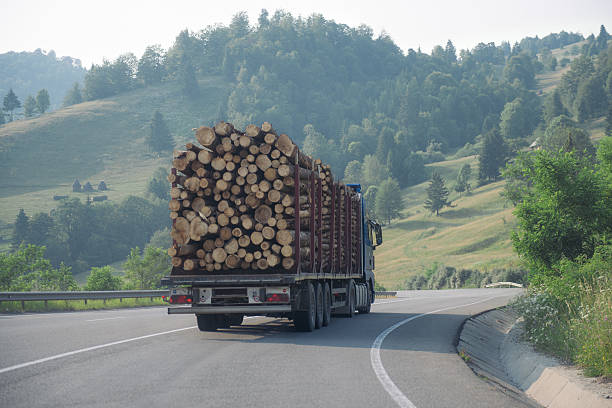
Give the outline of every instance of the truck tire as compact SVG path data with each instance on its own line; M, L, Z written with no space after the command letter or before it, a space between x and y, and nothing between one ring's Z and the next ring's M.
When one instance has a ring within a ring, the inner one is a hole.
M349 293L349 298L347 302L348 306L348 310L346 316L346 317L351 318L354 316L356 307L356 287L353 279L350 279L348 286L349 288L348 295Z
M344 317L351 318L354 316L356 305L355 307L356 297L356 287L353 279L350 279L347 284L346 301L346 305L342 307L338 310L338 314Z
M196 317L197 321L197 325L200 331L216 331L220 327L219 323L219 316L217 315L197 314Z
M373 301L373 293L370 286L370 283L367 283L367 288L366 286L367 294L367 298L366 305L358 309L359 314L366 314L370 313L371 309L371 304Z
M301 293L301 306L306 310L300 310L295 312L294 321L295 326L298 331L309 332L313 331L315 329L316 315L316 297L315 290L311 282L306 282L303 286Z
M315 325L315 329L320 329L323 324L324 305L323 290L321 282L316 282L314 286L315 286L316 298L316 308Z
M327 283L323 283L323 293L324 291L323 302L324 306L323 311L323 315L322 326L328 326L331 320L331 292L330 287Z

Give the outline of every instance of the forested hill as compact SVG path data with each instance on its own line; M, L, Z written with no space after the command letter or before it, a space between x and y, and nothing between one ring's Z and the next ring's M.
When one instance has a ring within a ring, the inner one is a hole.
M44 52L38 48L35 52L11 52L0 54L0 94L3 98L11 88L23 104L28 95L36 96L38 91L45 88L50 95L51 108L60 108L64 97L72 85L76 82L82 82L86 72L81 66L80 60L66 56L59 58L54 51Z
M404 54L387 35L375 36L368 26L350 27L317 15L302 19L280 10L269 16L264 10L256 23L249 22L246 13L238 13L228 26L210 26L198 32L181 32L169 51L153 45L139 58L130 53L94 67L86 73L82 89L72 89L73 101L102 99L138 90L149 113L115 99L123 114L135 108L138 114L129 128L122 131L113 126L114 137L133 139L133 129L146 129L146 122L159 107L146 102L148 88L154 96L161 83L177 84L191 110L214 111L215 115L191 117L175 111L161 112L167 117L180 116L183 122L171 120L170 129L175 136L186 136L182 132L205 121L229 120L242 127L251 122L270 121L278 129L303 142L304 149L332 164L336 173L342 174L350 161L368 162L374 171L383 166L404 186L421 181L423 173L411 171L415 160L432 161L432 153L446 152L476 141L478 136L500 124L500 114L508 102L520 101L524 136L531 133L539 121L540 106L536 96L530 89L534 86L534 74L547 68L534 54L549 46L562 45L582 39L581 35L564 33L550 35L541 39L527 38L513 46L509 44L480 43L472 50L456 50L451 41L428 54L410 49ZM40 124L18 129L19 138L27 138L29 134L48 134L62 138L62 122L72 120L69 111L58 116L52 127ZM213 97L198 87L196 78L201 81L213 77L225 92ZM10 157L17 145L14 140L2 146L2 152ZM79 129L85 130L90 123L80 116ZM105 110L96 119L105 117L112 121L112 112ZM5 127L0 136L15 134ZM73 145L71 149L76 153L83 146ZM11 174L19 174L19 169L12 169ZM89 130L99 134L100 128Z

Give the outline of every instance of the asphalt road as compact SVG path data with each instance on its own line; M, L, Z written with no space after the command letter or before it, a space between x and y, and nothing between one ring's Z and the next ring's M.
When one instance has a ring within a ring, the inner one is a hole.
M379 300L369 315L357 315L353 318L333 318L330 326L311 333L297 333L289 321L262 317L247 318L242 326L211 333L198 332L193 315L166 315L166 308L157 308L21 315L0 315L0 407L256 407L284 406L289 407L524 407L523 403L511 398L474 375L457 354L453 344L460 324L470 315L505 304L521 291L517 289L473 289L469 290L417 291L400 292L397 298Z

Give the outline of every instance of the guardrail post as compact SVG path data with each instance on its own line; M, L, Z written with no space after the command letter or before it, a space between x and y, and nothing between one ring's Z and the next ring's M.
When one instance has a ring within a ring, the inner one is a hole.
M106 299L103 299L103 304L106 305Z
M22 312L25 312L25 302L23 299L21 302L21 306Z
M119 298L119 302L122 303L122 298Z
M84 299L84 304L87 305L87 299Z
M48 307L48 300L44 300L44 303L45 311Z

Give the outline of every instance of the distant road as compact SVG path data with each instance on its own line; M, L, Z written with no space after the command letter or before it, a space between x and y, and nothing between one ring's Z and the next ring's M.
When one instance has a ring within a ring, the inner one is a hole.
M207 333L198 332L192 315L167 315L164 307L102 311L16 315L0 315L0 407L269 407L274 406L297 407L525 407L522 403L507 396L475 376L456 353L453 343L459 326L469 315L508 303L521 289L470 289L460 290L399 292L397 298L380 299L369 315L356 315L353 319L333 318L330 326L311 333L296 332L289 321L262 317L247 318L243 326Z

